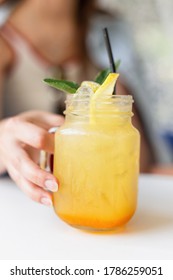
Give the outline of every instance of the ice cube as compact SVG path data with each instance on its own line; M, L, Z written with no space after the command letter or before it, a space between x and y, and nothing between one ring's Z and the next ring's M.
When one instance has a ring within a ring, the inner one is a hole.
M94 93L92 89L86 86L81 86L72 97L70 100L70 104L71 108L74 108L76 110L87 110L89 106L90 100L90 98Z
M74 95L74 98L80 99L83 98L81 99L86 98L90 98L92 94L93 95L94 94L93 90L89 87L85 86L81 86L81 88L80 86Z

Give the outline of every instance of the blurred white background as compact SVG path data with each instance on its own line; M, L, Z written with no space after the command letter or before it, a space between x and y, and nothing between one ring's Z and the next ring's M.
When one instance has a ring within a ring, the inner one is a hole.
M147 0L143 1L139 0L99 0L98 2L105 8L112 12L119 11L131 26L136 50L140 58L146 76L146 80L148 84L147 90L151 91L146 93L146 97L151 99L156 120L161 130L169 130L173 131L173 87L173 9L173 0Z

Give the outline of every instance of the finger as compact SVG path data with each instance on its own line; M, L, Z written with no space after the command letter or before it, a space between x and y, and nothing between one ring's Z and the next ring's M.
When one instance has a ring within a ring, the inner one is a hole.
M12 173L13 171L12 177L15 181L19 181L19 179L17 178L23 177L28 181L38 186L43 189L46 189L52 192L54 192L58 190L58 183L55 177L50 173L46 171L41 169L37 164L33 162L25 150L14 144L13 149L15 152L12 157L8 159L8 164L6 164L7 168Z
M51 127L55 127L60 126L64 123L64 117L60 115L58 115L47 113L41 113L38 117L38 123L39 125L47 130L51 128Z
M43 128L47 130L51 127L54 126L60 126L62 125L64 121L64 117L60 115L50 113L41 111L32 111L28 112L27 112L22 115L23 120L29 119L28 120L32 121L31 122L39 125Z
M42 149L50 153L53 153L54 149L54 135L51 134L46 130L32 123L21 121L17 121L19 122L15 124L15 128L13 129L16 139L20 140L19 141L29 145L37 149L42 150Z
M58 183L55 177L50 173L46 171L41 169L38 165L31 160L28 155L24 155L26 156L23 156L22 164L20 168L20 171L27 180L44 189L47 189L53 192L57 191L58 189Z
M51 193L47 191L40 188L34 184L28 181L23 177L21 175L14 167L12 165L8 167L8 172L11 178L22 191L29 197L33 200L37 202L39 202L45 205L50 206L52 205L52 197Z
M30 198L34 201L45 205L48 206L52 206L52 194L49 192L40 188L34 184L28 181L23 178L19 178L21 179L17 182L16 182L20 189Z

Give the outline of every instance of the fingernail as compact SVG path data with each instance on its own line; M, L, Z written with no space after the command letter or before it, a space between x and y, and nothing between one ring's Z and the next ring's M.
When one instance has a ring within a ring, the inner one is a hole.
M55 181L51 180L46 180L45 183L46 190L47 189L51 191L56 192L58 189L58 185Z
M40 201L43 205L51 207L52 205L52 200L50 198L46 197L42 197L40 200Z

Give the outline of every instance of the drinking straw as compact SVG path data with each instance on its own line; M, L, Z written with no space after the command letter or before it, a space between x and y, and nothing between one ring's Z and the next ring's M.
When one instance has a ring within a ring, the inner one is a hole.
M108 29L105 27L103 30L104 38L105 42L108 55L110 64L110 68L112 73L116 73L116 67L113 56L111 45L109 37ZM114 90L113 94L116 94L116 84Z
M116 73L116 67L114 61L112 50L109 37L108 29L106 28L103 29L103 30L105 42L106 46L109 59L111 71L112 73Z

